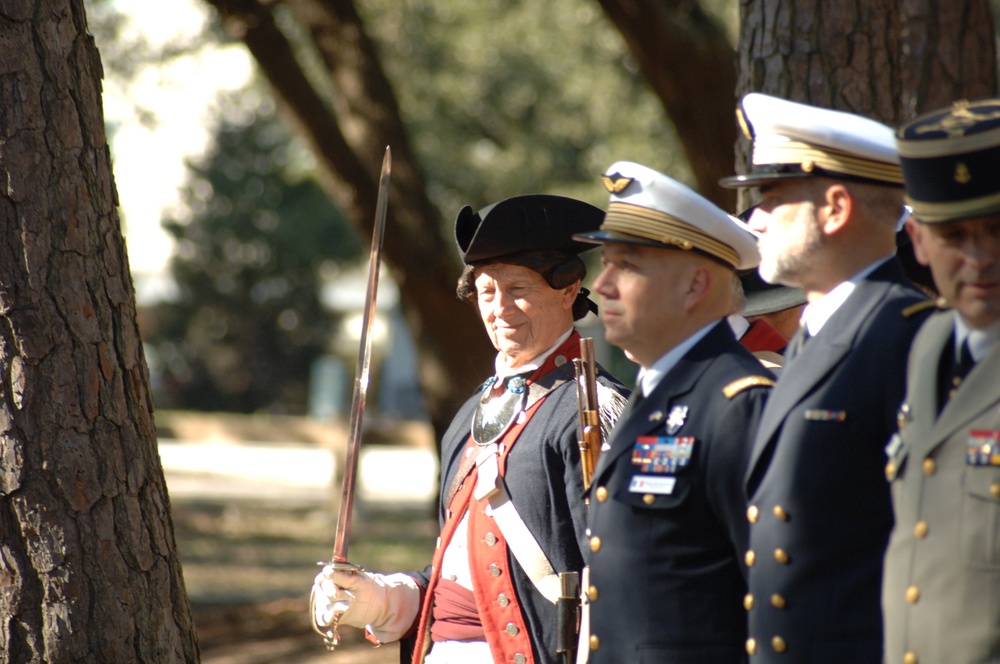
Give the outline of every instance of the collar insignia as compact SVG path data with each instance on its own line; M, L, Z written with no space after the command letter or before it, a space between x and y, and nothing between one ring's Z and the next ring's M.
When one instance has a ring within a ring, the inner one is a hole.
M688 413L688 406L684 405L676 405L669 413L666 424L668 434L672 435L678 431L684 424Z

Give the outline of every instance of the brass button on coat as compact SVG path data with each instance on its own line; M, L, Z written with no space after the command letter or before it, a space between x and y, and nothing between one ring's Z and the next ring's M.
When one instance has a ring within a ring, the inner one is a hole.
M789 556L783 549L779 548L774 551L774 557L776 561L780 564L787 564L789 561Z
M591 635L589 638L589 646L592 651L598 650L600 646L600 641L598 635Z
M789 516L785 509L779 505L776 505L773 509L773 513L776 518L782 521L787 521L789 518Z
M896 471L896 465L892 462L888 462L885 468L885 473L887 480L891 481L894 476Z
M498 595L498 604L502 607L507 607L510 602L509 598L503 594Z
M656 496L653 494L644 494L642 499L645 505L653 505L656 500Z
M774 651L778 653L782 653L787 649L787 645L783 638L779 636L774 636L771 641L771 645Z
M496 536L491 532L487 532L485 536L485 541L487 545L492 546L496 544L497 540Z
M505 628L506 633L511 636L516 636L519 631L518 627L512 622L508 622Z
M606 501L608 496L608 491L606 487L601 486L596 489L595 494L598 501L602 503Z
M925 476L932 476L936 471L936 463L934 459L930 458L925 458L922 464L922 468Z
M754 655L757 650L757 646L755 638L748 638L745 645L746 651L749 655Z
M911 652L905 652L903 659L903 664L918 664L918 659L915 653Z
M600 551L601 546L601 541L599 537L593 535L589 542L590 549L594 552Z
M750 505L747 510L747 518L750 523L756 523L758 519L759 515L759 508L755 505Z
M501 573L500 569L495 563L490 565L488 569L491 575L495 576L499 576Z
M748 550L745 554L745 563L747 567L753 567L755 560L755 552L752 550Z
M525 656L520 653L516 653L513 658L514 664L526 664L527 660Z
M754 598L752 594L748 593L744 596L743 605L746 611L752 610L754 603Z
M927 523L924 521L918 521L914 528L914 534L917 539L922 539L926 537L929 529Z
M907 602L911 604L915 604L919 601L920 595L920 591L918 587L913 585L907 588L905 595Z
M780 609L785 608L786 604L786 599L781 595L776 593L771 596L771 603L775 608Z
M587 593L588 599L592 602L596 602L599 596L598 590L595 586L591 585L588 589Z
M989 488L990 495L995 498L1000 497L1000 483L992 483Z

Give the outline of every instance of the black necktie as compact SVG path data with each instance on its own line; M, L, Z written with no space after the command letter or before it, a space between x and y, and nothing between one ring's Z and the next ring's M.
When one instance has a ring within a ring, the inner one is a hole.
M803 323L791 340L785 352L785 363L790 362L794 357L800 353L805 344L811 336L808 332L807 328Z
M956 359L953 344L949 344L946 350L949 362L942 362L941 380L939 386L939 412L955 393L961 383L971 370L975 363L971 355L967 337L960 347L957 361Z

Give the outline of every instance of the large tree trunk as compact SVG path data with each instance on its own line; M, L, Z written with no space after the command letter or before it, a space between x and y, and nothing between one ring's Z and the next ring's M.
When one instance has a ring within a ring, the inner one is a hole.
M169 502L156 448L148 376L139 339L133 289L120 227L102 110L99 54L88 36L82 0L15 1L0 4L0 168L5 186L0 201L0 222L5 232L0 248L0 357L4 374L0 392L0 662L196 662L199 656L172 530Z
M989 0L951 0L935 2L908 0L746 0L741 3L740 74L737 92L758 91L820 106L855 112L895 126L923 112L942 107L957 99L991 97L996 91L996 64L994 24ZM741 171L748 162L748 144L741 140L738 154Z
M228 31L244 42L278 96L288 117L316 154L323 186L368 238L373 226L379 168L386 145L391 146L393 168L384 251L386 262L399 287L403 311L418 348L420 380L430 418L439 435L489 367L494 352L474 309L456 299L455 286L459 272L457 250L441 231L441 221L428 196L421 170L410 148L392 89L380 66L374 46L366 34L350 0L292 0L284 4L309 31L321 57L332 89L319 90L301 68L293 46L274 22L274 3L263 0L209 0L219 13Z
M599 0L603 9L627 42L631 53L673 123L686 158L692 169L700 193L727 211L735 211L736 196L734 191L720 186L718 180L732 173L732 146L738 135L733 113L737 75L735 52L721 25L704 11L697 0Z

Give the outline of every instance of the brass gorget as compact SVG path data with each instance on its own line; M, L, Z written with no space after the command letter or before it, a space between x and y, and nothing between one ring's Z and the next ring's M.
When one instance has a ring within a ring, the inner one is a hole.
M472 437L478 446L483 447L495 442L502 437L525 409L528 395L527 382L524 376L511 376L505 382L493 376L484 384L482 394L473 417L471 429Z

